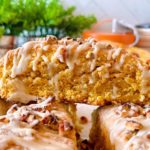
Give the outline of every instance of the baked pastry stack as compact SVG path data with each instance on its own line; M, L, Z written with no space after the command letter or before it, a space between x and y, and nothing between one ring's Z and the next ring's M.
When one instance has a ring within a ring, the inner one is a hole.
M88 40L65 38L60 40L53 36L46 36L48 37L35 41L31 41L16 49L8 52L4 57L0 59L0 97L7 101L18 104L12 106L5 115L0 117L0 149L9 150L15 149L24 150L33 149L46 150L50 149L73 150L77 149L76 138L75 134L77 133L76 127L75 112L68 112L65 108L65 103L84 103L94 105L104 106L94 112L93 127L91 131L91 141L94 145L95 150L99 149L102 147L107 150L116 149L128 149L135 150L140 149L144 150L149 149L148 133L150 126L148 122L149 119L145 113L148 110L138 105L150 104L150 72L149 61L142 60L149 57L149 53L141 52L137 53L133 51L105 41L96 41L93 39L86 39ZM48 99L52 96L55 102ZM105 107L108 104L118 104ZM144 138L146 142L142 142Z
M24 106L19 106L15 104L8 110L6 115L2 116L0 116L0 150L77 150L75 125L74 127L73 119L71 119L71 116L67 110L66 110L64 105L53 102L51 98L50 98L36 104L32 104Z
M23 103L27 103L31 101L36 101L37 98L42 97L46 98L53 95L58 101L76 103L74 102L85 103L95 105L104 105L110 103L123 103L131 101L138 104L149 103L150 96L149 91L150 93L150 73L149 66L142 60L138 54L128 52L128 50L112 46L107 42L100 41L98 42L93 39L83 40L79 39L75 40L68 38L66 38L59 40L52 36L50 36L38 41L31 41L25 44L21 47L7 53L0 61L0 96L9 101L17 101Z

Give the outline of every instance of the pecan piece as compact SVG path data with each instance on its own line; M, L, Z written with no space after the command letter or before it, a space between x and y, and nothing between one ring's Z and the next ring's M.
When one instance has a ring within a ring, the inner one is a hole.
M115 110L116 114L117 114L121 116L122 117L135 117L141 114L143 110L142 107L131 103L126 103L118 107L116 111Z
M140 123L136 121L132 120L128 120L125 125L128 130L131 131L137 131L143 128L143 125Z
M42 123L43 121L43 124L47 125L54 124L52 125L57 125L58 123L59 118L55 115L54 114L50 114L50 115L44 118L43 117Z
M64 131L69 131L73 129L73 127L71 123L70 122L66 122L65 120L64 125Z
M85 124L88 123L88 119L84 116L81 116L80 118L80 122L81 124Z
M133 131L130 131L128 130L122 133L124 134L122 135L124 140L127 141L137 132Z

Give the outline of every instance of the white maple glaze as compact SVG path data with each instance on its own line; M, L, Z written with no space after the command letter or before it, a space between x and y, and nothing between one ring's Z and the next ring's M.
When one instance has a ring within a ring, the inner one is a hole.
M93 72L92 72L90 77L89 78L89 84L93 84L95 81L95 76Z
M122 55L121 55L119 64L120 66L120 67L124 64L125 60L128 55L127 53Z
M28 43L24 44L22 48L21 47L19 51L16 50L14 54L13 63L12 71L11 76L13 78L17 77L16 76L21 74L25 71L26 71L28 64L29 60L30 62L31 57L30 53L31 49L33 49L36 43L37 45L37 42L36 42L32 41L30 42L26 42Z
M59 46L53 56L52 57L52 62L53 60L53 59L57 59L61 62L65 62L64 61L62 54L62 50L65 49L66 49L66 47L62 45L60 46Z
M1 116L0 119L1 119L5 118L9 120L9 122L6 122L0 121L0 149L4 149L9 146L10 142L12 142L25 148L32 150L61 150L75 150L75 143L73 143L72 139L71 139L61 136L56 132L44 127L38 127L41 129L36 129L32 128L38 123L38 120L34 119L33 123L31 124L21 121L20 118L22 115L26 115L30 114L44 118L51 114L51 113L54 114L62 119L63 119L72 123L70 117L69 119L68 114L62 111L56 110L58 111L54 110L43 112L39 112L37 108L47 108L45 107L49 105L49 103L52 99L51 97L43 102L38 104L32 104L27 106L17 107L17 105L12 106L5 116ZM14 108L18 109L14 112L13 110ZM54 109L56 109L55 106Z
M51 136L55 136L56 135L47 134L47 138L49 136L51 139L46 141L45 137L40 140L36 141L29 140L31 139L29 137L28 140L24 140L18 137L13 135L14 136L3 136L5 137L1 136L1 138L4 140L0 141L0 149L5 149L7 147L8 143L6 143L7 142L15 142L17 144L22 146L23 147L33 150L61 150L59 149L64 150L74 150L73 144L72 141L67 140L69 139L61 138L53 139L52 140ZM59 142L57 141L55 140L59 140ZM4 143L5 141L5 144L1 144Z
M89 43L84 43L79 45L74 53L74 56L72 60L72 64L70 69L73 69L75 64L76 64L80 63L78 59L79 58L81 53L89 49Z
M122 48L116 48L114 51L113 55L112 53L112 58L115 59L119 56L122 50Z
M120 108L117 106L113 106L109 108L105 108L100 111L99 115L101 123L107 129L110 139L112 145L114 145L116 150L146 150L150 149L150 139L147 138L148 133L150 133L150 118L142 115L138 115L137 117L133 117L127 118L129 117L123 117L115 113L116 110ZM133 121L133 120L138 122L142 124L143 126L143 128L141 129L134 135L129 139L127 140L125 139L125 135L122 134L127 131L126 128L126 122L130 120ZM133 109L134 108L132 106L131 109ZM135 111L136 109L136 108L134 109Z
M71 55L74 53L74 49L75 51L78 45L78 43L74 43L72 44L67 45L66 50L66 64L70 70L73 70L74 68L75 63L76 59L75 61L75 55Z
M26 90L26 88L21 80L17 79L13 79L15 80L12 80L10 84L13 85L14 89L14 92L9 96L8 101L18 101L22 103L28 103L28 102L36 100L37 98L36 96L28 94Z
M32 69L34 70L32 71L36 71L37 69L37 65L42 54L42 50L43 49L39 48L35 58L32 63L33 63Z
M64 62L62 54L62 49L65 49L66 55L65 53L66 58L66 62L65 62L70 70L74 69L74 65L79 63L78 60L79 55L80 57L80 53L84 51L89 49L90 44L91 44L93 48L92 48L94 56L94 58L91 63L90 70L92 71L95 67L98 55L101 48L102 47L103 49L103 43L99 42L95 42L94 39L90 39L85 42L85 43L78 45L78 43L76 42L70 42L67 46L63 45L58 46L58 47L55 53L53 54L52 59L51 65L54 66L55 64L55 62L53 62L53 59L57 59L61 62ZM27 67L27 64L30 58L30 53L28 53L32 48L37 47L38 47L38 44L41 45L41 43L33 42L34 41L26 43L20 50L19 53L14 56L13 63L12 72L11 77L15 77L15 76L20 74L24 72L22 71L25 71ZM112 59L110 58L115 59L120 55L122 48L119 48L115 49L109 50L107 59L109 60ZM33 71L35 71L37 66L38 61L42 54L42 48L41 46L37 52L36 56L33 61ZM126 57L129 54L123 54L120 59L119 66L122 66L124 62ZM48 62L48 59L45 57L47 56L42 56L42 59L46 62ZM40 42L39 40L38 42ZM94 43L92 43L93 41ZM6 68L5 66L4 68Z
M91 73L95 68L96 66L96 62L98 57L99 52L101 49L101 43L100 42L96 42L98 43L94 44L93 49L94 58L91 63L90 70Z
M45 63L48 63L49 62L48 58L44 55L41 56Z

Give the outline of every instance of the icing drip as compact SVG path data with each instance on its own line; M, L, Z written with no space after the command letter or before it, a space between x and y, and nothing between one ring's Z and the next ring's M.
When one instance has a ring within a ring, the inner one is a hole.
M144 69L144 68L139 61L137 64L137 66L142 72Z
M98 56L98 54L101 49L101 43L99 42L95 44L93 49L94 59L95 60L92 60L90 68L90 71L93 71L95 69L96 63Z
M116 50L115 48L113 55L112 53L112 58L115 59L119 56L122 49L123 48L117 48Z
M49 62L49 61L47 57L43 55L42 54L42 58L46 64L47 63Z
M37 55L33 61L33 68L32 66L33 71L36 71L37 69L37 65L42 54L42 48L36 48L38 49L37 54Z
M129 54L125 54L121 56L119 64L121 66L124 64L125 60L128 55Z
M122 50L122 48L114 48L116 49L109 50L107 57L107 60L116 59L120 54Z
M37 42L32 41L30 42L29 42L23 45L22 49L21 47L19 51L16 50L14 55L13 64L12 70L11 77L14 78L18 75L22 74L25 70L26 71L27 66L29 61L31 57L29 54L29 53L36 43Z
M52 60L56 58L62 63L64 62L64 58L62 53L63 53L64 48L65 50L65 46L61 45L60 48L59 46L53 56Z
M120 59L119 63L116 63L115 66L116 70L120 70L120 69L124 63L126 58L128 55L129 54L122 54L120 58Z
M73 55L72 55L74 50L77 48L78 44L79 43L72 43L74 44L67 45L66 50L66 54L67 52L66 57L66 64L70 70L73 70L74 69L75 61L76 63L75 57L77 56Z
M89 84L93 84L95 81L95 76L92 71L90 78L89 76Z
M78 65L78 57L80 56L81 52L83 52L89 49L90 48L90 44L88 43L84 43L80 45L79 45L76 50L74 61L76 61L77 59L77 63Z
M9 96L8 100L11 101L18 101L22 103L27 103L31 101L31 100L35 100L38 98L35 96L31 95L26 92L26 89L22 81L18 79L13 79L15 80L12 80L10 84L14 86L14 90L16 90Z
M73 42L73 40L70 44L69 42L67 46L61 45L59 46L54 54L54 57L53 55L52 60L56 58L61 62L64 63L62 62L66 61L66 64L70 70L73 70L76 63L77 65L78 61L78 58L81 52L82 52L88 49L89 48L89 44L87 43L85 43L80 45L79 46L77 42Z

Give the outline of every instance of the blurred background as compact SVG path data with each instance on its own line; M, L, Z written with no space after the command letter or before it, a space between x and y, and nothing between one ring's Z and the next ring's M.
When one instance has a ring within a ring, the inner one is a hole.
M6 51L17 47L30 40L46 36L51 34L56 36L60 38L67 36L73 37L74 38L78 37L85 38L93 37L98 40L108 40L126 45L127 46L134 46L143 47L149 50L150 46L150 0L85 0L0 0L0 46L2 55Z
M143 23L150 22L150 0L61 0L61 1L64 5L66 7L73 5L76 6L76 14L83 14L85 15L94 14L98 20L100 20L108 18L112 18L123 19L130 23L134 25Z

